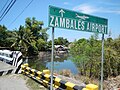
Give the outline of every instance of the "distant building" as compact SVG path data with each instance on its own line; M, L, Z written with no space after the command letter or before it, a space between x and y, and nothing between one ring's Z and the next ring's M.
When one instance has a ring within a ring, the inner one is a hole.
M68 47L66 47L62 45L55 45L54 44L56 53L67 53L68 51Z

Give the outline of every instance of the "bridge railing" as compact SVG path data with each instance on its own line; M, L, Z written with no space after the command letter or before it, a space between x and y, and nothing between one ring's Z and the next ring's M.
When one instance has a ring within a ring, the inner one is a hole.
M53 76L53 85L56 89L60 90L64 89L62 90L98 90L98 86L93 84L89 84L85 86L79 86L70 82L69 82L62 80L59 78L55 76ZM43 85L46 85L44 86L49 85L50 85L51 78L49 70L44 70L43 72L33 69L28 66L28 64L23 64L22 66L21 64L22 73L26 75L28 75L33 78L37 80L38 80L42 81Z

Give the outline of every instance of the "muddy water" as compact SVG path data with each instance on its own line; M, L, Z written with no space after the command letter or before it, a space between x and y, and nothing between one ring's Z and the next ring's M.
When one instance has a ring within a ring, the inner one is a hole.
M58 54L60 55L55 55L54 58L54 71L57 72L58 72L65 69L66 71L66 69L71 71L72 74L78 74L79 71L78 70L75 64L74 63L73 61L72 63L71 56L67 54ZM51 53L47 52L48 53L44 52L42 52L38 55L40 56L32 56L32 57L28 59L28 64L29 62L30 67L37 69L37 70L50 69L51 61L50 63L51 59Z

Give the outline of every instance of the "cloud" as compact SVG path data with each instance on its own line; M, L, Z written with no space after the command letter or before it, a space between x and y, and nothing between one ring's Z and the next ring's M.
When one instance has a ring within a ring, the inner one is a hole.
M103 13L109 13L120 14L120 10L113 10L109 9L111 10L104 10Z
M72 9L76 11L81 11L81 12L89 14L93 13L97 11L94 7L87 4L83 4L76 6Z
M73 9L73 10L82 12L87 14L96 13L109 13L120 14L120 9L108 7L97 7L87 4L80 4L82 5L75 6Z
M69 5L69 3L67 2L62 3L65 5Z

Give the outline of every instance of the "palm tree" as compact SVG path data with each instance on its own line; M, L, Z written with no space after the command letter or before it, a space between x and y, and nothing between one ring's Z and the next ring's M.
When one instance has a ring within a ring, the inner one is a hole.
M22 47L22 51L25 55L27 50L28 52L29 47L36 46L32 43L34 42L35 44L35 38L32 33L29 29L26 29L22 26L21 25L18 31L15 31L12 33L13 35L12 39L14 39L14 43L10 46L12 47L16 47L14 48L21 49Z
M28 30L29 28L33 34L34 37L35 35L36 39L36 40L41 38L42 39L46 41L47 41L48 37L48 34L46 33L49 28L43 28L41 27L45 24L41 21L37 21L34 16L32 19L28 17L29 18L26 18L25 22L25 26Z

